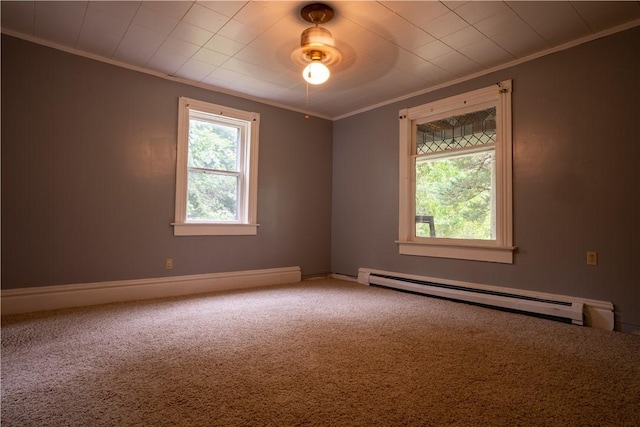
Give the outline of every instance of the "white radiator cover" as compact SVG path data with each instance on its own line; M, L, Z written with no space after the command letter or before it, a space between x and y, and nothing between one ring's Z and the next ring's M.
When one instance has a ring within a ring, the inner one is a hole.
M423 276L363 268L359 268L358 282L362 284L371 284L456 300L515 310L560 318L569 319L573 324L590 326L598 329L609 330L614 330L614 308L611 302L595 300L495 286Z

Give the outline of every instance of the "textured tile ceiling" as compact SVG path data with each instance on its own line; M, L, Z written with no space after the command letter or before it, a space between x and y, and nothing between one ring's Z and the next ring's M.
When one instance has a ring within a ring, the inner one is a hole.
M259 1L2 1L1 22L4 33L118 64L124 64L247 97L329 118L341 117L391 100L428 89L608 33L640 24L640 1L609 2L467 1L337 1L325 2L335 9L335 18L322 26L331 31L343 59L331 68L332 76L327 83L317 86L307 85L301 77L302 66L293 61L292 52L299 47L301 32L311 25L300 17L301 7L312 2Z

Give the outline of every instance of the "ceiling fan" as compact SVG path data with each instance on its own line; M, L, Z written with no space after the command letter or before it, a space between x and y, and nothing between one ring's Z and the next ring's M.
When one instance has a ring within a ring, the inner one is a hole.
M304 80L311 84L316 85L324 83L329 79L331 73L328 66L337 63L341 58L339 50L335 48L333 37L330 31L319 26L330 21L334 16L334 10L328 5L321 3L313 3L305 6L301 9L301 17L306 21L315 25L304 30L301 35L300 47L296 49L292 55L293 60L304 65L306 65L302 73Z

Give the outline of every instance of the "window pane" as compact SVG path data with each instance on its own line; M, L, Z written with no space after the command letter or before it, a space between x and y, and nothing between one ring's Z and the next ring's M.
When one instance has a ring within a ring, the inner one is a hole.
M492 107L487 109L420 124L417 125L416 154L425 154L492 143L496 142L496 108Z
M435 159L421 159L416 162L416 237L426 237L495 240L495 206L493 186L494 150L452 157Z
M223 125L194 119L191 119L189 129L188 167L193 167L235 172L239 170L240 138L240 130L236 127Z
M238 177L234 175L230 175L210 173L199 171L189 171L188 175L187 198L187 220L230 221L234 221L238 220Z

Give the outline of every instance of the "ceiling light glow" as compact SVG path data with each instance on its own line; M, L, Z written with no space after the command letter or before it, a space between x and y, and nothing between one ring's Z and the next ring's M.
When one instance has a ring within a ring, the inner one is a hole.
M330 75L330 70L319 60L314 60L309 64L307 65L303 71L303 78L309 83L315 85L321 84L325 82L329 79Z

